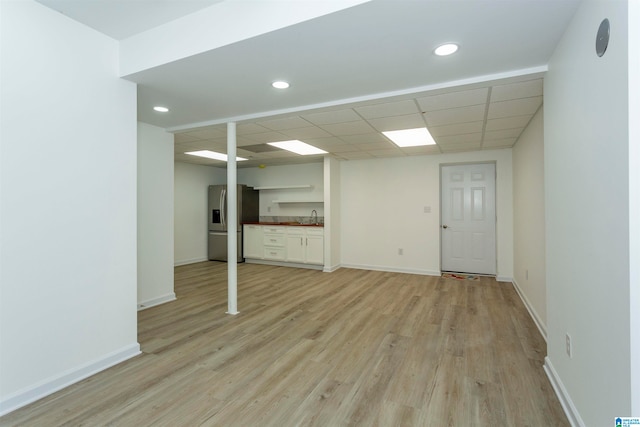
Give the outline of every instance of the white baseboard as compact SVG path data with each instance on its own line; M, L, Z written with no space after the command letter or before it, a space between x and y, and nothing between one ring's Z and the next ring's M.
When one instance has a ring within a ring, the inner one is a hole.
M136 342L101 358L67 371L61 374L46 380L40 383L17 392L8 397L0 402L0 416L1 416L27 405L86 378L126 360L141 354L140 345Z
M324 265L323 272L325 272L330 273L336 271L341 268L341 265L337 264L339 265L329 266Z
M500 282L512 282L513 279L512 278L507 276L503 276L497 275L496 278L497 281Z
M138 303L137 310L139 311L155 306L176 300L176 296L174 292L172 292L165 295L144 301Z
M547 333L546 326L526 296L522 291L520 287L515 279L513 279L512 283L515 289L537 327L546 342L547 340Z
M174 266L179 266L191 264L201 262L208 261L208 257L204 257L202 258L198 258L183 260L178 260L174 261Z
M580 416L578 411L554 368L549 358L545 357L544 369L546 374L549 379L554 390L569 421L571 427L584 427L585 423Z
M382 266L364 265L354 264L342 264L341 267L346 268L360 269L367 270L379 271L392 272L413 274L433 276L441 276L441 272L432 270L412 269L398 268L394 267Z
M256 264L277 266L290 267L309 269L320 270L324 269L322 265L314 264L310 264L296 263L276 261L268 260L255 259L251 258L246 258L244 263L251 264Z

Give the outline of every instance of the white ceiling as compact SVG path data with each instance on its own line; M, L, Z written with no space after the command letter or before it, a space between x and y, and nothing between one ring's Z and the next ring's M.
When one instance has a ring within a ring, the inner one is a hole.
M117 40L121 40L131 36L145 31L223 1L224 0L37 0L37 1L111 37Z
M251 159L238 167L320 161L318 156L304 157L264 147L267 142L297 138L329 151L334 156L345 160L382 157L415 155L511 147L542 102L542 78L549 59L580 0L375 0L124 77L138 83L138 120L176 132L176 160L224 167L224 163L185 155L183 151L205 149L226 152L226 121L238 122L238 155ZM216 8L218 1L39 0L46 5L118 39L141 32L204 7ZM398 149L379 132L427 125L438 146ZM456 41L461 47L458 53L441 59L432 53L433 48L446 41ZM283 92L269 86L276 79L287 79L292 86ZM155 113L151 106L161 104L172 108L168 114ZM253 1L246 0L248 22ZM177 4L173 17L165 12Z

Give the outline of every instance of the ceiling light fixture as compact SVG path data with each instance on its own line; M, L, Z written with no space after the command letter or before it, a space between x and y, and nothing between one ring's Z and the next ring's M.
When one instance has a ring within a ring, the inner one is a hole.
M201 150L199 151L185 152L185 154L196 156L203 157L211 159L225 161L225 163L228 159L226 154L219 153L208 150ZM236 161L245 161L249 159L239 157L236 157Z
M415 128L411 129L381 132L399 147L407 147L431 145L437 144L427 129L428 128Z
M167 112L170 110L166 107L160 106L155 106L153 107L154 111L161 112Z
M434 51L434 53L439 56L445 56L450 55L456 52L459 48L458 44L452 43L448 43L438 46Z
M272 142L267 144L273 146L302 155L326 154L327 152L318 148L298 140L292 140L288 141Z
M273 87L279 89L285 89L290 87L290 85L288 82L284 81L276 81L272 83L272 85Z

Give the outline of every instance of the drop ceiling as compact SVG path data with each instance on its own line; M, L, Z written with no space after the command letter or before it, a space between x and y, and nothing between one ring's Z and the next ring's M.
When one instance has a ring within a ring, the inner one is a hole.
M237 167L321 161L322 156L303 156L263 147L266 143L296 138L323 149L338 159L350 160L420 155L511 147L543 102L542 81L548 60L577 7L578 0L422 0L373 0L195 55L123 76L138 84L138 120L175 132L175 160L224 167L224 162L189 156L183 152L206 149L226 153L226 121L237 122L237 155L250 159ZM164 23L180 23L185 15L217 10L225 1L176 2L104 0L43 0L39 1L116 39L141 37L151 24L162 30ZM379 132L423 126L427 126L438 145L399 149ZM460 44L460 51L449 57L437 57L431 52L438 44L452 40ZM257 18L251 15L252 2L244 1L247 17L237 25L248 25ZM291 88L281 91L271 88L271 82L278 79L290 81ZM156 113L151 107L160 104L172 109L168 114ZM132 5L156 19L143 19L145 14L131 14ZM167 15L165 4L183 4Z

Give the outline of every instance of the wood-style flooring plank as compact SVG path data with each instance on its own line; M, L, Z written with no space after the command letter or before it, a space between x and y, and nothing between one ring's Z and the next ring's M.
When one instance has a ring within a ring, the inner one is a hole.
M499 425L562 426L569 424L542 368L547 346L512 286L487 277L474 281L356 269L341 269L331 272L242 263L238 267L239 315L227 316L227 264L215 262L204 262L175 268L175 291L178 300L138 312L138 337L143 354L104 371L1 418L0 426L242 426L495 426Z

